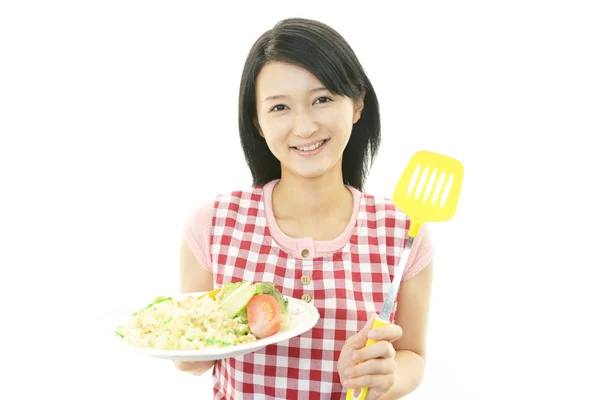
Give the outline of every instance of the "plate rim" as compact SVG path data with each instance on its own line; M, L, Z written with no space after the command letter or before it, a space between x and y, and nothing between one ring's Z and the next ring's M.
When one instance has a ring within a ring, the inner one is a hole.
M113 335L116 340L124 346L135 351L141 352L150 356L163 358L200 357L200 358L216 356L220 358L235 356L235 353L242 352L253 352L261 349L267 346L281 342L296 337L313 329L321 318L319 311L314 305L290 296L283 295L284 298L308 310L309 316L309 327L292 336L273 340L278 335L288 332L293 332L293 330L280 332L274 335L250 343L207 349L163 349L143 347L139 347L126 342L115 333L117 326L113 327ZM179 299L190 296L198 296L211 292L209 291L202 291L200 292L187 292L169 296L165 296ZM111 314L115 315L120 312L129 311L139 309L139 307L130 305L113 310Z

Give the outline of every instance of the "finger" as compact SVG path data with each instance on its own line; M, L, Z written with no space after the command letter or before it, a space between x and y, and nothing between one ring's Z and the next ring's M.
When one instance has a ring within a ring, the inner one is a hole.
M358 350L355 350L351 360L356 363L364 362L371 359L384 358L394 358L396 354L396 351L391 343L387 341L379 341L369 346L364 347Z
M359 332L359 333L363 333L367 334L371 329L377 316L378 315L374 314L370 316L366 323L363 327Z
M343 386L348 389L352 389L355 391L359 390L364 387L368 388L370 391L374 391L381 394L387 392L392 385L393 381L393 375L364 375L357 377L344 380Z
M359 348L364 347L368 339L368 334L372 327L377 315L373 313L361 330L356 333L350 337L349 337L347 341L349 345L353 348Z
M202 363L200 362L187 362L175 361L173 362L175 366L175 367L181 371L186 372L191 372L196 370L202 367Z
M375 359L369 360L351 367L347 368L344 374L344 379L353 378L365 375L382 375L395 373L394 372L396 368L396 364L394 360L390 358L386 359Z
M392 342L396 340L400 339L403 334L403 331L401 327L395 324L391 324L386 326L380 327L373 330L368 333L368 337L373 340L386 340Z
M383 393L381 393L374 389L369 389L366 396L365 400L377 400L381 399L381 396L383 396Z
M205 374L206 372L207 371L203 368L198 368L198 369L190 371L189 372L190 375L195 376L201 376Z

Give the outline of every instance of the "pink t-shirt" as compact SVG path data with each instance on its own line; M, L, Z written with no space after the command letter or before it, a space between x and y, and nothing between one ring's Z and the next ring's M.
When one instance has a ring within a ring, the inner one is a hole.
M269 229L272 237L283 249L297 258L303 258L301 252L307 248L314 257L320 257L334 252L344 246L350 238L356 222L362 193L349 185L348 189L353 193L354 203L353 214L344 232L335 239L326 241L316 241L309 237L303 238L292 238L285 234L278 226L272 208L272 193L277 180L268 183L263 187L265 212ZM212 231L212 220L214 209L214 199L200 204L194 211L186 223L183 234L186 241L202 267L212 273L212 264L210 254L210 238ZM429 232L425 223L415 238L402 280L407 280L413 277L431 262L434 254Z

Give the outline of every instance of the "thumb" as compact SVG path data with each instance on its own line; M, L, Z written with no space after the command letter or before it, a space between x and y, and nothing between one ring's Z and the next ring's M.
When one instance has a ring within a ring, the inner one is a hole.
M359 332L360 334L364 334L365 338L366 337L368 333L372 328L375 320L376 320L377 316L377 314L372 314L369 318L364 326Z
M372 328L377 315L373 313L361 330L359 330L356 334L351 337L351 342L350 344L354 347L363 347L367 343L368 339L368 333Z

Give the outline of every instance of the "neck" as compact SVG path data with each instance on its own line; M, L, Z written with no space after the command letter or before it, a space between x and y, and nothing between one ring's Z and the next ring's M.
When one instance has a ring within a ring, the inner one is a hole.
M303 220L319 219L323 220L341 212L347 214L348 204L352 209L352 193L344 186L341 170L337 173L332 172L316 178L304 178L287 173L283 169L281 179L275 186L273 192L273 210L276 217Z

